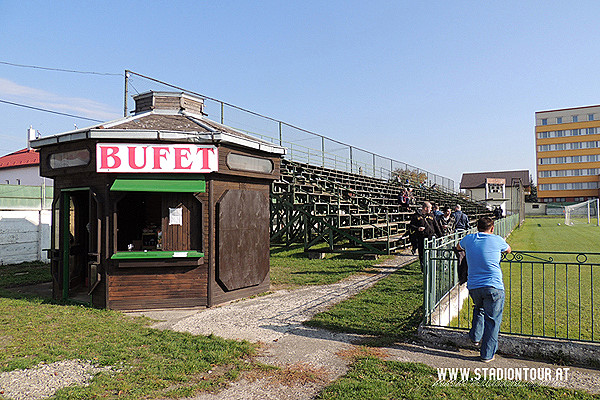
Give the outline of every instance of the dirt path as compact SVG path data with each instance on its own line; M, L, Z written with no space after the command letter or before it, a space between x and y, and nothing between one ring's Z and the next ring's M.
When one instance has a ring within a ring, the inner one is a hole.
M415 260L415 256L398 256L377 266L376 273L365 275L356 275L335 284L305 287L294 290L280 290L265 296L239 301L223 306L196 312L184 311L174 314L168 311L158 312L142 312L146 316L163 321L156 324L157 328L205 335L212 334L226 338L249 341L262 344L257 361L281 367L281 371L265 376L248 378L235 382L221 392L214 394L203 394L192 399L197 400L222 399L312 399L322 387L345 373L348 367L348 360L338 356L339 351L351 348L353 343L360 339L357 335L337 333L306 327L301 324L310 319L316 314L370 287L399 268Z

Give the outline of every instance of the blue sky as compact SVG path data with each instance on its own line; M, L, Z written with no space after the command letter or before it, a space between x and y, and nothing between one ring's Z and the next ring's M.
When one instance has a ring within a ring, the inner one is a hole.
M109 1L97 2L0 0L0 61L57 68L122 74L125 68L276 118L373 152L402 161L454 179L457 185L463 172L527 169L535 176L534 111L600 103L596 72L599 68L600 3L593 1L367 1L171 1ZM85 75L0 65L0 99L103 120L121 117L123 106L123 80L122 76ZM88 121L53 115L0 103L0 155L25 147L25 130L32 124L43 136L93 124ZM132 83L138 92L157 88L135 77Z

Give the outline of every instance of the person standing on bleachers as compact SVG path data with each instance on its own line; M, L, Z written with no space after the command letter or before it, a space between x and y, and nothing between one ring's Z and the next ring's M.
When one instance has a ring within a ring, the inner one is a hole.
M416 203L415 196L414 198L413 188L409 188L408 191L409 205L415 205Z
M409 203L409 197L408 190L405 188L401 188L401 189L398 195L398 200L399 204L403 206L408 207Z
M423 260L424 254L424 243L425 239L431 239L434 237L442 237L442 232L436 219L431 211L432 209L431 203L425 201L423 204L421 209L416 210L416 211L411 218L409 226L410 238L414 253L415 249L417 250L421 264L422 271L424 271L424 264Z
M467 215L461 211L461 207L458 203L455 207L455 210L453 214L452 214L454 218L454 232L459 231L468 230L470 227L469 221Z

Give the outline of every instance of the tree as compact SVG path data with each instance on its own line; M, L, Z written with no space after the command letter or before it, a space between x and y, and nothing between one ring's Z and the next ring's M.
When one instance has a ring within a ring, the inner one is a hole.
M413 171L415 170L401 169L397 169L392 172L393 179L398 181L398 178L403 185L408 179L409 184L414 185L418 185L423 182L426 182L427 178L427 174L423 172Z
M534 183L532 176L530 176L530 192L529 194L525 196L525 202L530 202L528 203L536 202L538 201L537 194L537 187Z

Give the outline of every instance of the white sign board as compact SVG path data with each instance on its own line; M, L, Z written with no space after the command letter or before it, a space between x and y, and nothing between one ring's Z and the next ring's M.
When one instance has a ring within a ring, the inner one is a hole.
M206 173L218 171L218 149L214 146L208 146L184 144L120 144L98 143L96 147L96 172L155 173Z
M182 208L169 208L169 225L182 225Z

